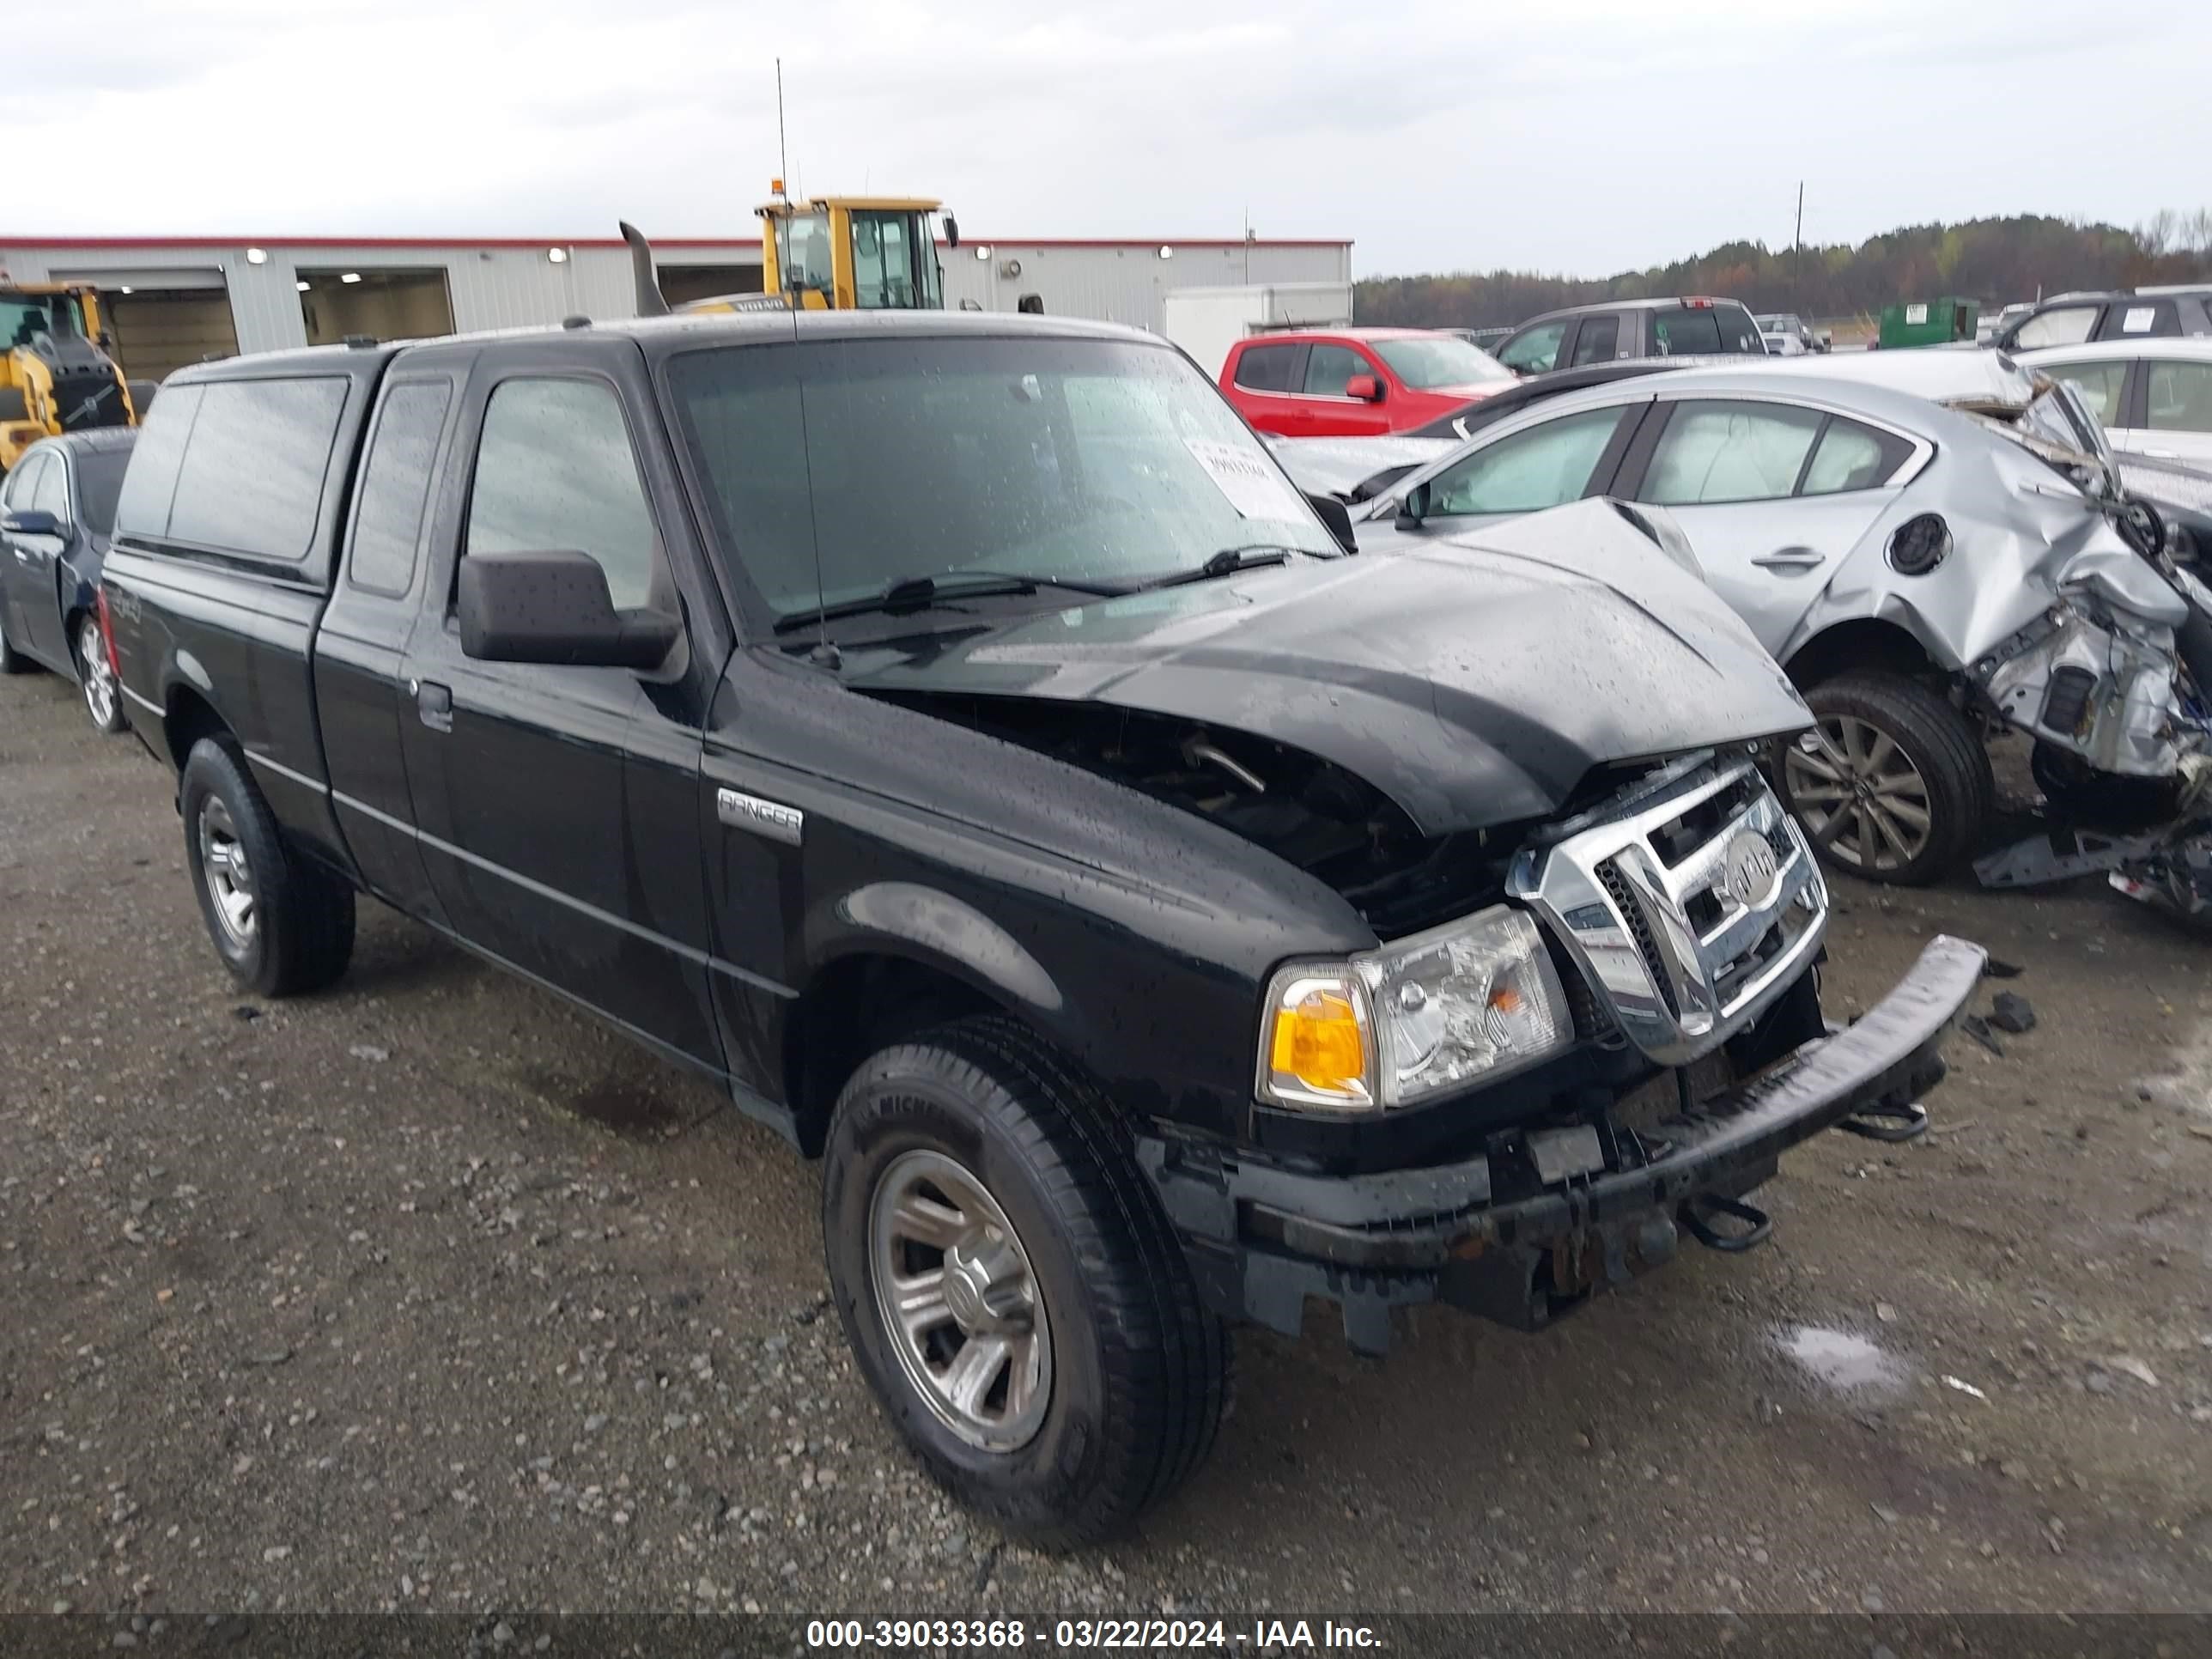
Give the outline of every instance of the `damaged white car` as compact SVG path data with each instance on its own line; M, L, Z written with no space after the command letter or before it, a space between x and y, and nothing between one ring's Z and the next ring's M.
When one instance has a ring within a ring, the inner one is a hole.
M2077 393L1988 354L1972 354L1947 407L1927 400L1946 388L1869 385L1822 359L1819 374L1769 366L1654 374L1548 398L1450 446L1353 508L1362 546L1379 554L1413 538L1598 494L1645 505L1681 532L1704 573L1803 690L1819 723L1780 757L1778 782L1819 846L1839 866L1879 881L1928 883L1980 848L1995 800L1984 733L2005 725L2034 738L2036 778L2055 805L2101 823L2123 809L2139 834L2039 842L1983 860L1984 879L2004 885L2118 867L2132 888L2194 915L2212 912L2212 870L2197 824L2212 789L2212 599L2182 558L2187 545L2155 507L2132 496L2100 428ZM1295 441L1276 451L1302 484L1345 494L1340 442L1306 470Z

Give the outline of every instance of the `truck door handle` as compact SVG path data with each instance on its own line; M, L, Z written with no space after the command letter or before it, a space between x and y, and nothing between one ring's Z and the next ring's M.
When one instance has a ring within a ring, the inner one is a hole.
M432 682L414 682L419 717L425 726L436 732L450 732L453 723L453 705L451 690L447 686Z
M1764 568L1790 571L1808 570L1823 562L1826 556L1812 548L1798 545L1786 547L1753 559L1752 563Z

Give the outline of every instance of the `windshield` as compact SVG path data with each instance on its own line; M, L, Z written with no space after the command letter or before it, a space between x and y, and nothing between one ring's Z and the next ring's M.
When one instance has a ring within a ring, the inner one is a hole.
M1415 390L1464 386L1511 380L1516 377L1495 359L1465 340L1445 335L1372 340L1369 343L1404 384Z
M1114 340L916 337L718 348L677 356L667 372L675 414L725 553L781 618L880 593L895 582L986 572L1112 587L1193 569L1224 550L1261 544L1328 556L1340 550L1292 484L1213 386L1173 349Z
M117 503L130 456L129 447L80 452L76 459L82 520L86 528L103 537L112 533Z
M64 294L35 295L18 293L0 295L0 352L30 343L35 333L63 333L82 336L84 331L82 304L76 296Z

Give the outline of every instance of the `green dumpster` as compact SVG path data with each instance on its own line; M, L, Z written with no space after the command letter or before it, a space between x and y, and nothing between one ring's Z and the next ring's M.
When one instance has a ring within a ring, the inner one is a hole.
M1948 297L1926 301L1900 302L1886 307L1881 315L1878 346L1884 349L1933 345L1975 339L1979 311L1978 301Z

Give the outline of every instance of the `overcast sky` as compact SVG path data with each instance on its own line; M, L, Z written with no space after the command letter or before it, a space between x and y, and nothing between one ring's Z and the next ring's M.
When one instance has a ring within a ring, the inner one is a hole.
M40 165L16 155L0 191L0 243L58 234L607 235L619 215L661 236L754 234L751 210L778 167L774 58L784 58L793 183L817 191L901 191L942 196L975 240L1051 235L1173 238L1258 234L1353 238L1359 275L1514 266L1593 276L1682 256L1740 236L1786 246L1801 177L1808 240L1853 240L1904 223L2030 210L2134 223L2159 209L2212 203L2211 3L2150 0L2113 9L2069 0L1799 0L1791 7L1715 0L1563 0L1508 9L1449 0L1058 0L690 4L675 0L212 0L204 5L106 0L94 8L47 9L34 52L10 28L7 131L40 146Z

